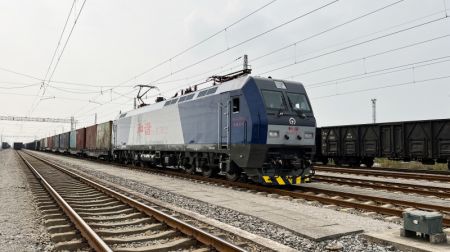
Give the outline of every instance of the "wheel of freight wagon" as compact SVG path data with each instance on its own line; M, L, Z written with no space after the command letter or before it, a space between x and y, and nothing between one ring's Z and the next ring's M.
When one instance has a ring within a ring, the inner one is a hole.
M342 161L340 159L336 158L334 158L334 162L335 166L339 166L338 167L342 165Z
M328 158L322 158L321 161L323 165L327 165L328 163Z
M374 164L374 159L372 158L368 158L364 160L363 159L363 164L368 168L372 168Z

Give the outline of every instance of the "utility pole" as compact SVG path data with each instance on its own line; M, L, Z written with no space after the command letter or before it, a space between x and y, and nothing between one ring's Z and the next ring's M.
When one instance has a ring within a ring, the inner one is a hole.
M371 98L372 106L372 118L374 125L376 122L376 103L377 99L373 98L372 100Z

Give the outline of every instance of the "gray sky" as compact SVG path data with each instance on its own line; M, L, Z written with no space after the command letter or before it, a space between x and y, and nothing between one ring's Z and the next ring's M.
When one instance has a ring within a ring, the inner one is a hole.
M371 98L377 98L377 118L378 122L446 118L450 118L450 18L446 18L445 8L450 9L450 0L416 0L394 1L346 0L334 1L279 0L274 2L226 30L228 26L271 1L254 0L188 1L115 1L87 0L61 57L61 50L84 1L76 0L54 62L49 69L54 73L44 93L41 85L48 69L73 1L0 0L0 115L66 118L73 116L81 122L77 126L92 125L97 112L99 122L113 119L121 111L129 110L133 107L132 97L138 92L132 88L137 84L157 85L164 96L172 96L177 89L203 81L210 75L239 69L241 65L240 55L248 54L253 74L283 79L292 79L305 83L319 126L371 122ZM69 124L13 122L0 121L0 134L7 135L42 137L69 130ZM332 4L249 41L245 41L328 3ZM174 58L176 54L218 32L218 34L200 45ZM334 27L391 4L384 9L328 31ZM144 74L140 74L158 64L168 62ZM282 47L286 49L261 57ZM186 67L207 58L211 58L191 67ZM16 140L29 141L30 137ZM55 63L60 56L56 69Z

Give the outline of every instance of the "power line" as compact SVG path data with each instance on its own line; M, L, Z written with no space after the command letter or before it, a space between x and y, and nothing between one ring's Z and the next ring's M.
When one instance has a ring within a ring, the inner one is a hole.
M377 76L382 75L398 72L408 70L415 68L415 69L424 67L437 64L448 62L450 61L450 55L441 57L410 63L392 67L377 70L360 74L351 75L331 80L324 81L307 85L304 86L310 89L323 87L347 82L357 80L369 78ZM412 66L408 68L403 68L408 66ZM394 71L388 71L392 69ZM421 64L426 63L428 64Z
M422 20L429 17L435 16L436 14L440 14L444 13L445 14L446 13L442 11L438 11L418 18L415 18L411 20L395 25L389 27L385 29L384 29L374 32L352 39L342 42L326 48L317 51L324 51L325 49L332 48L336 46L348 43L373 35L386 31L390 30L394 28L415 22L419 20ZM331 68L342 65L354 62L353 60L349 61L348 61L341 64L332 65L328 67L321 68L303 73L298 74L288 77L289 78L293 78L298 76L305 75L319 71L325 70L329 68ZM307 53L309 54L305 54L303 55L308 55L313 53ZM357 60L361 60L364 58L361 58Z
M54 51L51 61L47 69L47 71L45 75L43 81L42 79L42 84L41 88L45 88L45 79L46 79L52 65L61 41L66 28L71 14L76 1L77 0L73 0L71 7L62 30L60 37L58 41L57 46ZM38 97L35 97L37 98L33 100L32 105L30 111L33 111L33 109L35 105L38 100ZM39 96L39 94L41 90L40 88L37 93ZM45 91L44 91L42 96L43 96Z
M447 19L449 17L442 17L429 21L416 25L406 28L390 33L377 37L364 41L347 46L321 54L308 58L298 61L296 60L295 62L279 67L257 74L259 75L263 75L272 72L280 70L288 67L302 63L325 56L349 49L358 46L378 40L384 38L395 35L400 33L418 28L432 23Z
M75 19L67 39L58 58L54 68L48 80L48 82L51 80L57 68L61 58L65 50L69 40L70 40L71 36L79 18L81 14L83 9L86 2L86 0L84 0L79 12ZM45 93L45 86L44 88L44 95Z
M300 76L305 75L316 72L321 71L332 68L348 64L360 61L366 59L378 56L389 53L408 48L424 44L431 42L449 37L450 37L450 34L446 34L448 35L445 35L429 39L413 43L403 46L387 50L373 54L346 61L315 69L302 73L290 76L290 78L294 78Z
M277 1L278 0L274 0L267 3L241 18L229 25L221 29L213 34L194 44L176 54L168 59L165 60L153 66L139 74L118 85L119 86L143 75L165 64L170 62L176 58L182 55L195 48L211 39L224 32L225 32L232 27L243 21L251 16L267 7Z
M242 41L234 45L216 53L202 59L192 64L186 66L182 68L168 74L160 77L152 82L157 82L178 73L193 67L208 60L218 56L230 50L240 46L260 37L273 31L291 23L325 8L339 1L340 0L335 0L333 1L328 3L310 11L294 18L274 27L256 35Z
M25 77L40 81L44 81L43 80L37 77L27 74L14 71L6 68L0 67L0 70L3 71L11 73Z
M9 89L7 90L14 89L21 89L30 87L35 86L41 85L41 83L33 83L35 84L31 84L13 87L0 87L0 89Z
M442 76L420 80L416 80L400 83L395 84L391 84L383 86L376 87L364 89L355 90L341 93L335 93L337 94L323 96L317 97L313 97L310 99L317 99L315 100L322 99L337 96L341 96L351 94L359 93L377 90L390 88L395 87L403 86L411 84L418 84L427 82L432 81L441 80L450 78L450 75L445 75L447 76Z
M154 81L152 82L157 82L162 80L173 75L183 71L199 64L210 59L222 54L228 51L251 41L264 35L282 27L300 19L314 13L331 5L339 1L340 0L335 0L331 2L330 2L310 11L303 14L287 21L274 27L240 42L224 50L218 52L194 63L177 70L177 71L171 73L167 75L161 77ZM125 82L118 85L119 86L129 81L129 80ZM98 97L97 95L97 97L92 100L95 101ZM92 111L92 108L91 110L88 111Z
M281 47L263 55L257 57L252 60L252 62L255 62L261 59L279 52L303 42L319 36L349 24L364 18L388 8L400 3L404 1L405 0L402 0L395 2L382 7L375 10L362 15L344 22L340 24L333 26L322 31L305 38L297 41L288 45Z
M230 28L234 26L251 16L265 8L270 5L277 1L275 0L274 0L267 3L248 14L222 29L211 35L202 40L187 48L178 53L166 60L162 62L131 78L123 82L122 82L112 88L116 88L121 86L124 84L128 83L129 81L141 76L147 73L168 62L170 62L174 59L184 54L189 51L206 42L212 38L220 34ZM98 96L93 99L95 101L100 96ZM339 0L335 0L335 2L337 1Z
M65 32L69 19L76 1L77 0L73 0L73 1L72 5L68 14L62 31L60 36L56 47L54 51L52 56L51 61L47 69L47 71L44 77L44 80L46 80L49 73L55 57L62 40L64 32Z
M81 118L89 116L91 116L94 114L90 114L88 115L86 114L97 109L107 104L114 104L109 102L105 102L105 103L98 105L98 106L87 111L80 116L80 114L77 114L77 118ZM165 91L166 94L182 88L181 86L177 86L175 87ZM125 97L129 99L119 105L123 105L122 106L128 103L134 99L134 97L128 97L124 95L121 96ZM206 78L201 78L203 79L198 79L192 82L193 83L198 84L202 84L207 82L198 83L204 80ZM242 57L239 57L234 60L233 61L222 66L221 68L225 67L233 63L241 58ZM155 95L149 95L148 98L152 98L157 96L161 94L157 94ZM230 71L228 70L229 69L218 72L217 74L224 73L222 72ZM239 64L239 66L235 66L232 68L241 67L242 67L242 64ZM131 92L127 93L127 95L132 93L136 91L132 90ZM121 94L115 91L112 91L115 93L121 95ZM108 113L111 114L113 113Z
M47 81L44 78L43 87L42 86L43 89L42 96L44 96L51 80L58 66L62 56L70 39L74 29L80 16L86 2L86 0L84 0L79 12L75 19L68 36L62 49L57 59L55 66L54 66L50 76ZM41 98L37 103L35 106L34 104L31 110L30 113L30 116L33 112L38 106L41 100ZM74 2L71 9L72 9L75 2L74 0ZM70 17L70 12L69 15Z

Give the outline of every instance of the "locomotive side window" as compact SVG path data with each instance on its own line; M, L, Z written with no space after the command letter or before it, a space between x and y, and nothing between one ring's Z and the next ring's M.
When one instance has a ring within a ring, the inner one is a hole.
M284 99L282 93L278 91L274 91L264 90L262 92L264 98L265 104L267 109L276 110L285 110L285 108L286 108Z
M237 98L233 98L232 101L232 112L235 113L239 113L240 109L240 102L239 97L235 97Z
M299 110L303 111L310 112L311 110L306 97L304 94L292 93L287 93L289 103L293 111L294 110Z

